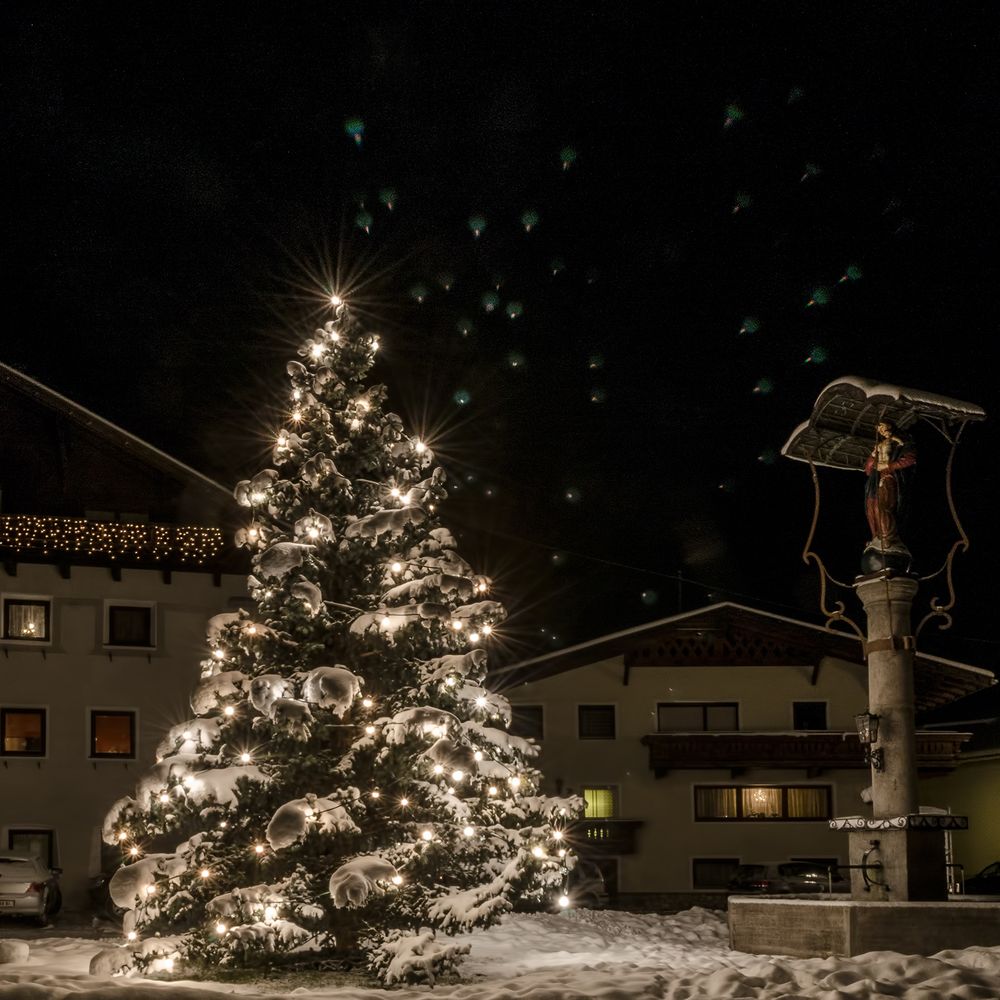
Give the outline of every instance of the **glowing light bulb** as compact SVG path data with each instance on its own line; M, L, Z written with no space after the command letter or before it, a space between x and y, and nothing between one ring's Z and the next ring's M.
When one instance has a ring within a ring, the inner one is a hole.
M560 830L555 830L553 833L553 839L557 840L561 840L563 837L563 832Z
M169 802L169 796L165 793L161 793L159 796L159 801L161 804L165 804Z
M220 935L224 935L227 931L227 927L224 923L220 922L215 925L215 929L216 933Z
M475 831L472 826L465 826L462 832L465 837L470 838L474 835Z
M404 797L400 799L400 805L404 807L408 806L409 802L408 798Z
M318 538L320 533L318 528L312 525L307 532L308 537L314 539Z
M224 714L228 717L232 717L235 713L235 708L231 705L227 705L224 709Z
M392 883L397 886L401 885L403 881L402 877L396 873L391 879Z
M321 357L323 353L324 349L322 344L317 343L312 345L310 352L311 356L315 359L317 359Z
M534 857L538 858L542 858L545 856L545 852L541 847L536 845L536 846L532 848L532 853Z
M373 337L371 341L371 349L376 352L380 346L379 337Z
M246 630L249 635L256 635L258 630L255 624L250 624Z
M315 811L310 807L305 807L304 813L307 818L313 818L315 815Z
M383 628L388 628L391 623L389 616L384 616L381 620L381 624Z
M424 453L426 450L426 446L424 442L417 440L414 444L414 448L417 453L420 454Z
M244 764L248 764L252 761L251 755L247 752L243 752L240 756L240 761Z
M218 648L214 650L212 654L216 659L221 660L225 658L225 652L221 649Z
M286 433L283 431L277 436L277 445L281 448L287 447L288 442L288 438Z
M470 643L477 643L480 637L478 632L473 631L469 636Z
M137 934L134 930L127 933L126 937L128 941L135 941L137 938Z
M512 788L516 789L520 787L521 781L520 777L515 775L508 779L508 782Z
M203 879L208 879L211 875L210 869L204 868L200 872L200 877Z
M464 627L464 623L460 620L455 620L451 622L451 627L456 631L461 631Z
M330 340L335 343L339 342L340 336L337 331L330 331L328 335Z
M301 390L297 389L293 389L292 395L292 399L296 401L301 400Z
M476 705L481 708L486 706L487 702L485 696L478 696L475 700Z
M303 417L302 411L299 409L295 409L291 415L291 419L296 422L302 421Z
M482 633L487 636L491 634L493 630L489 624L484 624L481 628Z
M335 308L343 304L342 298L338 295L334 293L330 297L330 305Z
M254 848L254 852L258 855L262 855L265 849L262 844L256 844Z
M363 707L367 708L371 708L373 705L373 701L370 697L365 697L362 701Z
M569 897L565 894L558 897L558 904L561 908L565 908L569 907L570 903Z
M477 588L479 592L483 593L487 591L488 587L487 583L485 581L481 581Z
M496 796L498 793L498 788L492 785L488 787L488 795L492 796Z
M163 964L163 969L169 972L173 970L174 966L174 959L169 957L162 960Z
M250 495L251 502L255 504L259 504L263 503L266 498L265 493L259 491L255 491Z
M437 775L442 774L444 769L442 764L435 764L433 769L433 773Z
M272 905L265 907L264 914L265 921L270 922L276 919L278 912L277 908Z
M397 574L402 572L403 568L402 564L397 561L392 563L391 568L392 573Z
M394 498L399 498L400 494L400 490L396 487L393 487L390 491L390 495Z
M464 772L457 769L452 772L452 780L456 782L462 781L464 777Z
M228 826L227 821L224 820L219 823L219 827L220 829L224 829Z
M474 752L474 760L478 762L483 760L483 753L478 750Z
M139 848L135 846L130 848L129 853L132 857L137 857L139 854Z
M379 799L381 794L379 790L376 789L371 792L371 797L374 799Z
M456 682L454 677L448 676L445 681L446 686L450 687L454 686Z
M375 727L372 725L367 725L365 728L365 733L370 736L375 734Z
M422 839L427 842L430 842L433 838L433 833L430 829L425 829L421 834Z
M148 895L154 895L156 892L156 885L147 885L144 892Z

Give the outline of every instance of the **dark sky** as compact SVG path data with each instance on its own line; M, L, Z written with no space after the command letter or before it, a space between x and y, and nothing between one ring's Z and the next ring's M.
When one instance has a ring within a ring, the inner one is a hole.
M524 650L549 648L676 611L680 570L686 608L726 596L815 620L816 586L799 558L812 508L806 467L773 456L828 381L849 372L956 396L997 411L994 366L996 279L999 18L989 4L152 3L11 3L3 8L5 360L227 483L255 469L289 347L314 327L325 274L352 275L352 301L385 335L379 373L407 423L427 430L461 487L448 509L470 558L496 575ZM954 630L925 648L993 668L998 653L992 633L997 433L995 421L970 429L959 455L955 490L973 545L958 565L959 606ZM832 571L849 580L866 537L859 475L833 472L822 537ZM909 539L923 571L944 555L941 449L918 440L925 537ZM344 130L352 116L366 125L360 147ZM488 224L477 241L467 221L479 212ZM391 213L378 198L386 186L398 192ZM540 218L528 233L519 220L527 208ZM829 292L826 305L806 306L817 288ZM757 332L740 335L745 316L759 319ZM569 145L578 155L565 170L559 152ZM498 278L497 309L483 310Z

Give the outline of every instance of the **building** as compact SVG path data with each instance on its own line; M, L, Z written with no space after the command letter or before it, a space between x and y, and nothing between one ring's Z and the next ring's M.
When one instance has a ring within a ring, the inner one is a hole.
M940 803L953 813L970 817L970 828L963 836L958 860L963 864L965 876L975 875L987 866L1000 861L1000 685L974 693L953 703L927 713L921 721L923 728L932 731L943 729L964 731L973 734L961 751L958 768L946 775L925 780L921 785L924 796Z
M720 603L588 642L495 671L493 679L514 705L514 731L540 740L547 793L579 793L587 802L586 818L570 832L579 852L599 860L610 888L629 906L641 905L647 895L657 904L717 903L737 865L800 859L847 863L847 836L829 829L829 818L866 812L862 796L869 777L853 716L866 709L866 668L858 638L734 603ZM921 709L932 709L994 683L991 672L919 653L915 660L917 705ZM922 776L944 775L954 769L967 734L947 728L918 732L918 761Z
M157 745L168 728L191 716L188 699L198 678L206 619L246 600L246 559L231 549L233 501L229 490L14 369L0 363L0 564L0 849L30 850L61 869L64 906L84 908L89 878L120 859L105 856L99 829L108 806L134 787L138 774L153 762Z

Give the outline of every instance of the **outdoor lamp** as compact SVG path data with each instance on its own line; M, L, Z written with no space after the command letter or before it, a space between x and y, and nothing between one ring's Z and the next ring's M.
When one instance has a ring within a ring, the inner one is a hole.
M877 714L866 711L855 716L855 722L861 744L866 748L864 761L877 771L882 771L884 767L883 752L881 748L874 750L870 748L878 741L879 722L880 718Z

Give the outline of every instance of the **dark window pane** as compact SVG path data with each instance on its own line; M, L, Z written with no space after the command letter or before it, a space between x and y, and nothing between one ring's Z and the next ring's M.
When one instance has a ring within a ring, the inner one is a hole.
M541 741L543 737L544 725L544 711L543 706L523 705L511 705L511 720L509 732L519 737Z
M9 639L47 641L49 636L50 601L34 601L15 599L9 599L4 602L4 637Z
M45 712L40 709L5 709L0 712L0 730L2 730L2 751L6 754L44 755L45 750Z
M10 829L8 833L8 847L10 851L27 854L38 859L45 865L51 868L54 860L53 835L52 830L20 830Z
M825 702L813 701L795 701L793 705L793 725L795 730L827 730L827 707Z
M706 706L706 729L710 731L735 731L739 730L738 717L738 706L733 704Z
M615 739L615 707L611 705L580 705L579 710L579 738L584 739Z
M725 889L739 867L739 858L721 858L701 859L695 858L692 863L693 888L698 889Z
M94 756L134 756L134 712L92 712L92 751Z
M110 606L108 610L109 619L108 638L108 645L141 646L152 646L152 607Z
M737 806L737 789L732 787L706 787L696 787L695 795L696 819L738 819Z
M830 799L829 788L821 786L815 787L791 787L787 789L788 808L787 812L788 818L797 819L825 819L830 817Z
M687 732L704 731L704 710L702 704L660 704L658 708L658 727L661 732Z

